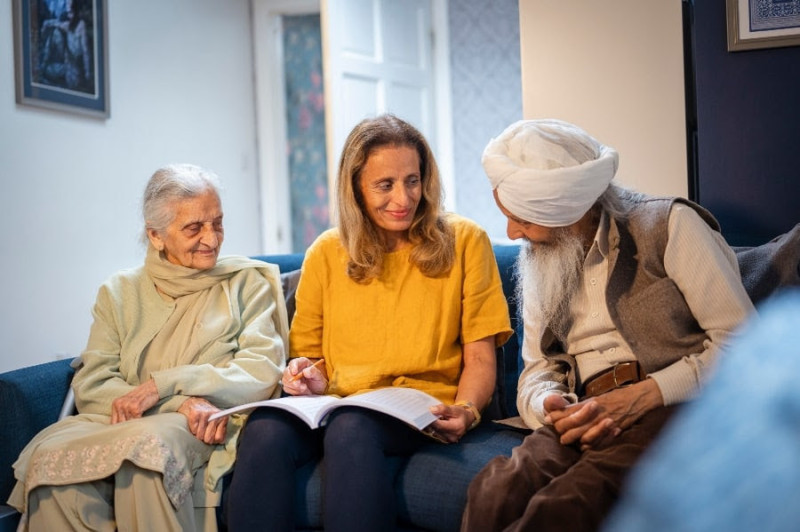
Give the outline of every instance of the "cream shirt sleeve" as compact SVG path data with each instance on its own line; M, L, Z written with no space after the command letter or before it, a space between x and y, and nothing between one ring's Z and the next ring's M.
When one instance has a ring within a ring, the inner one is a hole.
M534 318L524 314L522 354L524 366L518 381L517 406L520 415L527 426L533 429L540 427L544 424L545 413L543 403L546 396L553 394L561 395L571 403L577 402L577 396L569 391L564 364L545 356L540 347L539 342L540 332L534 322Z
M721 234L711 229L691 207L676 202L672 209L669 218L668 239L664 259L665 272L682 293L697 322L707 335L703 351L689 354L663 369L649 375L659 386L665 405L680 403L692 397L707 377L719 349L726 344L742 322L753 312L754 308L742 284L736 256Z

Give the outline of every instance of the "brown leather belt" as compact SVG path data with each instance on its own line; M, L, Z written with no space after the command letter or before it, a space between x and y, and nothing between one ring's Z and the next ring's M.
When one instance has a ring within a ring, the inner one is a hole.
M583 397L592 397L597 396L615 389L637 383L645 378L646 374L637 361L631 361L617 364L606 370L590 378L584 385L584 390Z

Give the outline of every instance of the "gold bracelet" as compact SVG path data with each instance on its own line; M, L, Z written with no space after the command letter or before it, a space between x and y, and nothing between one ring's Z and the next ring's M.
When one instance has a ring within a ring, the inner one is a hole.
M459 406L468 410L473 414L474 420L467 430L471 430L480 424L482 418L480 412L474 404L470 401L459 401L454 404L454 406Z

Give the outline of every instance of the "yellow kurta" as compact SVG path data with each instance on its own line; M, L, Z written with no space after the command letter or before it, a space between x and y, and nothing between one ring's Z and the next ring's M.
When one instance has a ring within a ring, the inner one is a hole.
M452 214L448 219L455 231L455 260L450 273L436 278L425 277L409 260L411 247L386 254L382 276L366 284L356 283L346 275L348 255L341 243L337 229L329 230L318 238L307 251L296 296L296 312L290 332L291 357L325 358L329 382L328 393L344 396L361 391L389 386L410 387L424 391L448 404L454 401L462 366L462 345L494 335L499 347L511 336L509 314L491 244L484 231L476 223Z

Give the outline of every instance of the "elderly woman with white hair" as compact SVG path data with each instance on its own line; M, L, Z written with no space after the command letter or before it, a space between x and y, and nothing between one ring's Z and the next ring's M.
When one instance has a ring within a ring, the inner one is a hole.
M221 491L220 477L232 468L242 418L208 420L220 409L277 395L285 360L288 324L277 266L239 256L218 257L223 239L223 214L215 174L194 165L170 165L157 170L146 185L143 206L147 251L144 266L115 274L101 286L93 311L94 321L72 385L78 412L43 430L27 445L14 465L17 483L9 502L23 513L22 528L36 530L215 530L215 511Z
M646 196L613 184L619 155L576 126L557 120L525 120L512 124L486 147L482 160L500 210L508 219L508 237L525 241L518 261L524 324L522 355L524 367L519 380L517 403L523 421L534 430L509 457L495 457L471 482L462 530L597 530L616 497L627 473L662 429L677 405L692 398L703 384L721 347L753 309L741 281L736 257L720 233L718 223L706 209L685 199Z

